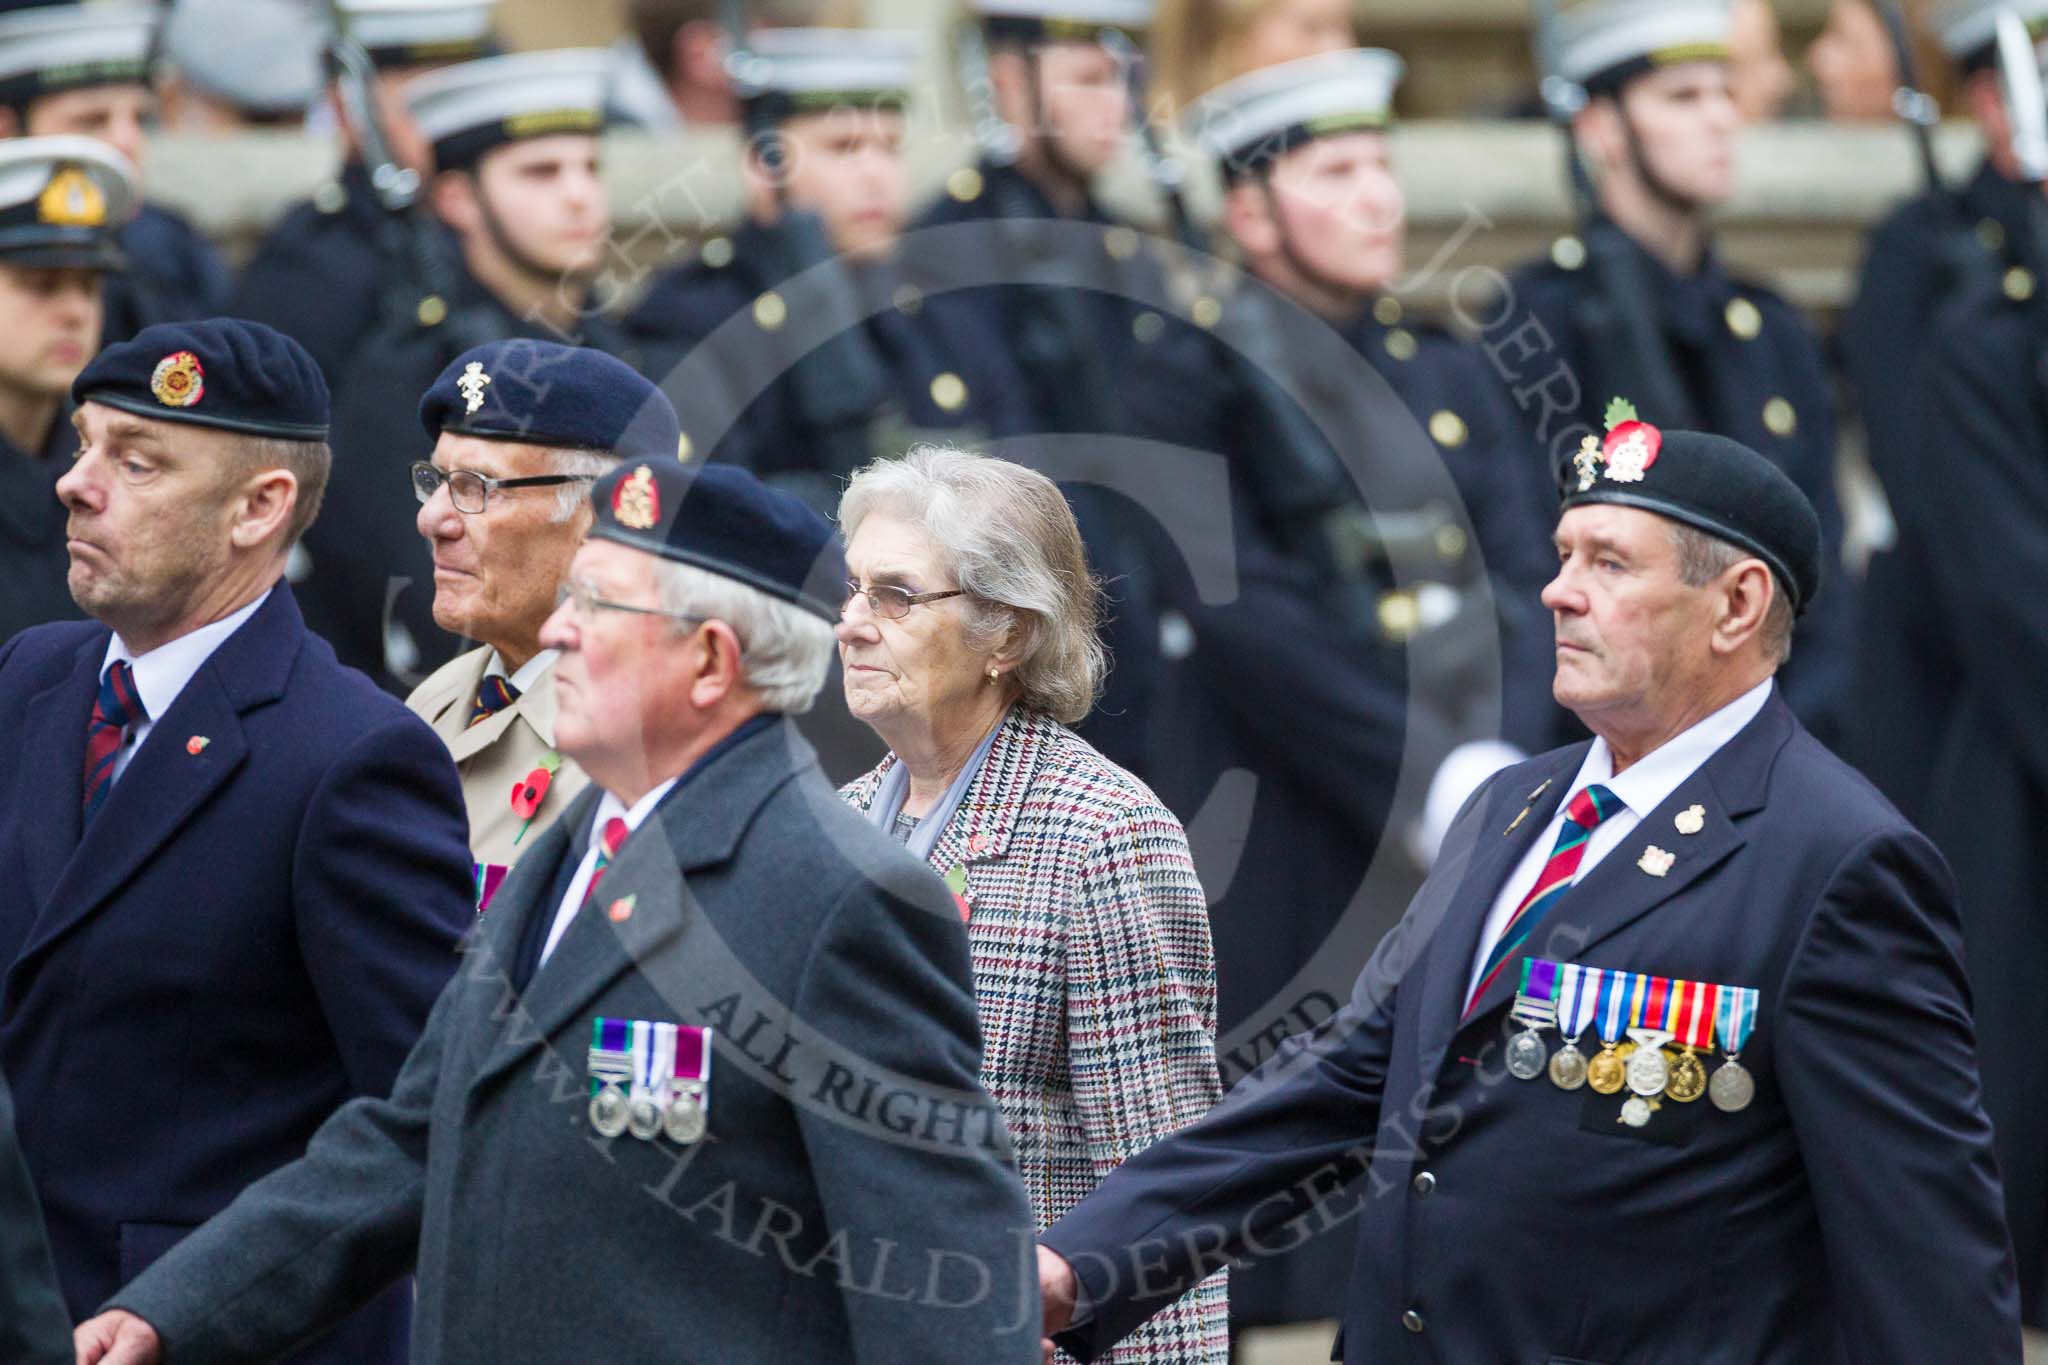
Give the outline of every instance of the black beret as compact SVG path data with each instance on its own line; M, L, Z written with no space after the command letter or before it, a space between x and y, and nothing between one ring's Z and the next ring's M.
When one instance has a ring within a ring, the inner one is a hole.
M1786 474L1762 454L1723 436L1682 430L1664 431L1634 418L1633 409L1619 399L1609 410L1609 430L1604 442L1588 435L1578 452L1561 467L1561 511L1585 504L1605 503L1640 508L1698 528L1761 558L1772 570L1796 611L1803 611L1819 588L1822 556L1821 526L1812 504Z
M329 390L316 362L298 342L261 323L231 318L150 325L130 339L104 349L75 379L70 390L75 403L94 401L142 416L290 440L325 440L329 432Z
M622 361L601 351L543 340L519 338L486 343L461 354L444 369L419 402L419 418L428 435L436 438L443 432L539 445L577 447L613 453L624 459L677 457L682 435L676 410L661 390Z
M626 462L596 482L591 492L596 516L590 538L609 540L737 580L836 624L846 576L843 554L835 529L794 495L769 487L741 467L725 464L685 465L671 457Z

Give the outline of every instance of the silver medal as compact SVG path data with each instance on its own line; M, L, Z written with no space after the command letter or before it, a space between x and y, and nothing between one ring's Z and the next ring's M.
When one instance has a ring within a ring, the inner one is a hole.
M602 1086L589 1102L589 1116L593 1129L604 1138L615 1138L626 1131L628 1124L628 1104L625 1094L615 1085L608 1083Z
M1649 1097L1661 1094L1669 1081L1669 1064L1660 1047L1638 1047L1627 1060L1626 1075L1628 1088L1638 1096Z
M1549 1076L1555 1086L1568 1091L1583 1087L1587 1083L1588 1070L1586 1057L1568 1040L1560 1050L1551 1057L1548 1067Z
M1506 1049L1506 1068L1516 1079L1531 1080L1543 1074L1549 1051L1535 1031L1526 1031L1510 1037Z
M1745 1108L1752 1102L1755 1092L1754 1080L1748 1071L1730 1056L1711 1076L1708 1087L1710 1101L1723 1112L1737 1112Z
M664 1116L663 1129L670 1140L680 1145L690 1145L702 1139L706 1131L706 1115L695 1086L678 1088L670 1097Z
M629 1100L627 1116L627 1129L635 1138L650 1142L663 1130L663 1109L647 1094L636 1094Z
M1648 1101L1640 1095L1631 1095L1622 1107L1619 1117L1620 1122L1634 1128L1640 1128L1646 1126L1653 1112Z

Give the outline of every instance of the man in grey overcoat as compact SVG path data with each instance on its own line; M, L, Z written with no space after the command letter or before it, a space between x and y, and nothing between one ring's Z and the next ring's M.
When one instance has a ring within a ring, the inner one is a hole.
M592 783L510 873L388 1098L350 1103L317 1133L303 1158L259 1182L78 1328L79 1362L253 1362L276 1356L416 1265L415 1362L1016 1362L1039 1358L1030 1214L1000 1118L978 1082L980 1049L965 930L941 882L840 803L791 723L826 678L844 573L835 537L823 520L739 469L630 460L593 486L594 525L542 642L559 651L557 741Z

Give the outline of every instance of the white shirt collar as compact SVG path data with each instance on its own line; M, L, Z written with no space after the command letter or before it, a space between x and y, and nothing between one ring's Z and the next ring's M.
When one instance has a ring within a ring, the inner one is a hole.
M559 658L559 650L545 649L536 654L516 671L508 673L502 656L493 648L489 656L483 677L504 676L518 693L523 694L533 686Z
M602 793L591 827L591 845L595 846L597 834L611 818L624 818L630 832L636 830L680 779L679 775L665 781L645 794L629 809L618 796L607 790Z
M152 722L164 716L191 679L212 653L258 610L273 588L228 616L198 628L141 655L135 655L116 632L110 639L100 673L101 677L117 659L129 662L138 694Z
M1602 783L1619 798L1638 819L1646 817L1666 800L1699 767L1754 719L1770 696L1772 682L1769 678L1659 746L1618 776L1612 772L1612 753L1604 738L1595 738L1568 793L1576 793L1589 784Z

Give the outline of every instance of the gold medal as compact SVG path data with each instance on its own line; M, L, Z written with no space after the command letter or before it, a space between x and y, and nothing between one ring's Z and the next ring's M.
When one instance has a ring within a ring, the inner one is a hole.
M1668 1079L1663 1093L1672 1100L1684 1103L1696 1101L1706 1092L1707 1078L1704 1067L1691 1047L1686 1047L1670 1066Z
M1600 1052L1586 1064L1586 1084L1598 1094L1617 1094L1626 1085L1626 1065L1621 1055L1613 1043L1604 1043Z

